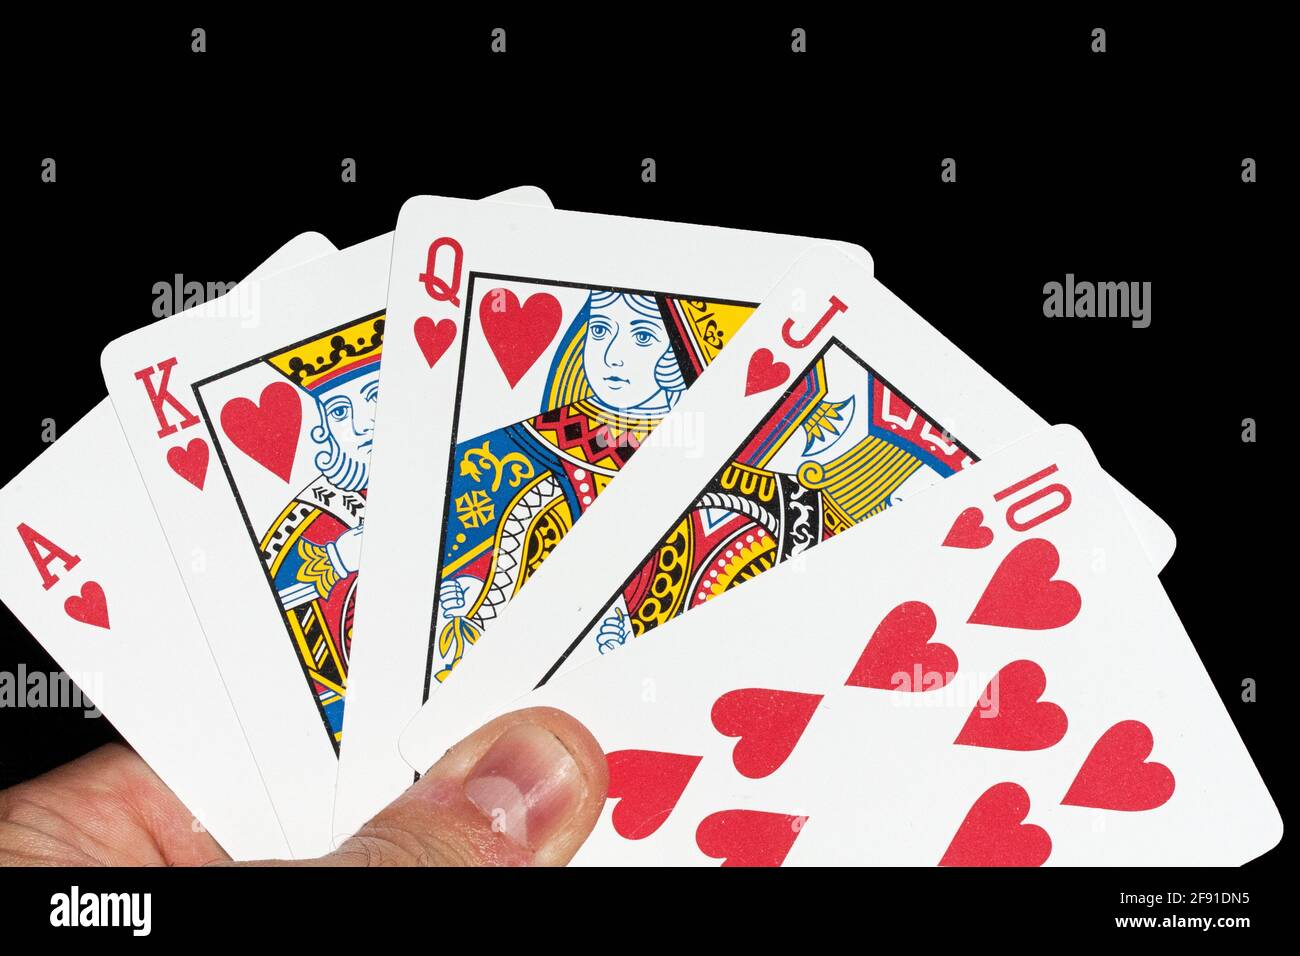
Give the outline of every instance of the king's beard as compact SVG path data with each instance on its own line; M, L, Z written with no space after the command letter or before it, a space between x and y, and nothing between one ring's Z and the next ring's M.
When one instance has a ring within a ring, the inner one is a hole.
M320 452L316 457L315 462L325 480L342 491L354 492L366 489L368 477L368 457L358 457L343 448L332 435L328 435L328 448Z

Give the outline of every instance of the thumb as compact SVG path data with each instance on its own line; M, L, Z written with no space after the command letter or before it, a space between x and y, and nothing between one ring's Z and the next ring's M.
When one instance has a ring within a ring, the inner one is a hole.
M593 736L573 717L552 708L530 708L498 717L450 749L423 777L328 856L299 863L310 866L441 866L562 865L568 862L590 833L605 802L608 774L604 754Z

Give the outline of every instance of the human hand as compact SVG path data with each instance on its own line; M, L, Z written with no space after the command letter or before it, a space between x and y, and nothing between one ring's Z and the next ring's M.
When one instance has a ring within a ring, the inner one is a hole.
M418 781L333 852L317 859L233 864L253 866L439 866L562 865L568 862L589 834L603 806L608 779L605 758L593 736L572 717L551 708L532 708L498 717L453 747ZM113 743L46 774L0 792L0 865L169 865L229 864L229 858L184 806L133 750Z

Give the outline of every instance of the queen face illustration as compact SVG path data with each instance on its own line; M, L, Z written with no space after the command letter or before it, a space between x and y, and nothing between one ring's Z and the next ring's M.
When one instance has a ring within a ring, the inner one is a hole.
M584 370L597 403L614 410L665 410L671 406L685 385L657 304L653 297L618 293L592 292L583 353Z

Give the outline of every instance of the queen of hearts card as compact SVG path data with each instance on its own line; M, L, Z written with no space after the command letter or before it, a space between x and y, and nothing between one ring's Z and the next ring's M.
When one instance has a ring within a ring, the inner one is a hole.
M535 292L525 300L535 314L552 306L559 317L567 303L571 314L554 348L535 416L456 441L453 453L428 673L428 683L442 682L490 624L674 406L682 394L752 311L754 306L622 289L567 287L558 293ZM510 281L480 287L480 313L490 309L494 298L518 302Z

